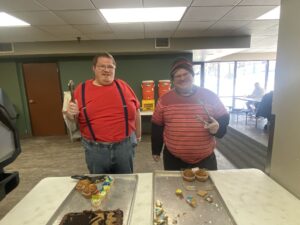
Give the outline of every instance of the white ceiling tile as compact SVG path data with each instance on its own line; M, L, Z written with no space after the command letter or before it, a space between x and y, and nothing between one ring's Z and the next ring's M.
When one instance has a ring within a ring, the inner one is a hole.
M174 34L179 23L177 22L165 22L163 23L145 23L145 37L148 38L161 38L170 37Z
M280 5L280 0L244 0L238 5L258 5L256 6L261 5L271 5L276 6Z
M231 30L238 29L244 26L250 22L251 21L237 21L239 20L233 21L223 21L221 20L219 21L214 24L209 28L210 30L215 29L222 29Z
M213 21L205 22L200 22L194 21L196 22L181 22L177 30L180 31L202 31L207 29L214 23Z
M91 0L95 6L95 7L99 9L102 8L132 8L143 7L143 5L142 0Z
M145 32L149 33L152 32L160 32L164 31L171 32L169 31L174 32L177 27L179 24L179 22L164 22L160 23L144 23L145 28Z
M71 41L75 41L78 36L83 40L101 40L149 38L164 37L187 37L248 35L252 36L252 45L261 51L275 51L277 46L278 20L254 20L259 16L280 4L280 0L109 0L4 0L0 0L0 11L3 10L31 24L31 27L21 28L0 28L0 42L6 42L57 41L62 40ZM124 27L122 24L108 24L97 8L142 7L158 7L160 6L187 6L188 8L182 21L178 22L162 23L126 24Z
M190 6L192 1L193 0L144 0L143 3L144 7L175 7L186 6Z
M21 19L28 23L32 25L62 25L67 23L65 22L53 13L50 11L28 11L26 12L14 12L10 14L13 15L20 19Z
M31 11L42 10L46 10L48 9L44 7L35 1L33 0L19 1L21 0L1 0L0 3L0 11Z
M0 30L1 35L0 36L0 41L5 41L9 40L9 42L27 42L46 41L53 41L57 40L56 38L48 33L42 31L36 28L32 27L13 27L15 28L9 27L1 27Z
M53 12L69 24L96 24L103 23L105 22L100 14L102 14L97 10L71 10L69 11L55 11Z
M232 9L232 7L193 7L189 8L183 18L183 21L203 21L218 20L223 17L226 13Z
M194 0L192 6L232 6L236 5L241 1L239 0Z
M73 25L73 27L79 30L83 33L89 34L90 33L108 33L112 32L109 26L107 25L109 24L96 24L90 25L87 24L83 25Z
M88 0L37 0L37 2L51 10L68 10L85 9L95 9L95 8L92 3Z
M67 34L74 35L78 35L83 34L78 30L73 28L72 26L68 25L62 25L58 26L38 26L38 28L48 33L55 35L59 35L59 34L63 35Z
M111 28L113 32L118 33L131 33L129 32L138 33L144 33L144 28L143 23L124 23L120 24L111 24L109 25Z
M269 11L275 7L273 6L237 6L225 16L221 19L226 20L254 20L258 17Z
M251 32L260 31L265 30L276 25L278 25L278 20L254 20L256 21L252 21L246 25L241 28L241 29L248 30Z

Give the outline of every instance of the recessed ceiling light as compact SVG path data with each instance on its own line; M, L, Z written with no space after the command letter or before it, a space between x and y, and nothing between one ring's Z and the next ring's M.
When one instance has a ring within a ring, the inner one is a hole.
M19 19L4 12L0 12L0 27L4 27L17 26L30 26L30 24L26 23L26 22Z
M258 20L262 20L275 19L279 19L280 17L280 6L279 6L275 8L266 13L261 16L256 19Z
M103 15L109 24L110 23L119 23L142 22L158 22L175 21L179 21L182 17L186 9L186 7L164 7L160 8L130 8L108 9L100 9L100 11Z

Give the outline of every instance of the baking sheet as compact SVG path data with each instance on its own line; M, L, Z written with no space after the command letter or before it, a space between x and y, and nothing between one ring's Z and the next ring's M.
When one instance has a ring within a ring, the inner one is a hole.
M114 178L114 182L110 191L106 197L102 202L100 208L102 210L114 210L118 208L123 211L123 225L129 225L137 187L138 177L136 174L123 174L121 175L110 175ZM51 218L47 224L48 225L59 225L64 215L70 212L81 212L84 210L92 210L91 200L84 197L74 188L70 193Z
M153 199L153 219L155 218L154 211L155 204L157 200L161 201L163 204L163 208L169 217L169 224L186 225L196 224L199 225L236 225L226 206L212 181L210 178L204 182L200 182L196 180L192 182L188 182L183 180L180 172L174 171L155 171L153 176L153 192L154 190ZM208 196L212 196L214 202L210 203L196 193L199 190L205 190L208 192ZM193 196L197 202L197 207L195 208L191 207L185 200L187 196ZM183 191L184 198L180 199L175 193L178 188Z

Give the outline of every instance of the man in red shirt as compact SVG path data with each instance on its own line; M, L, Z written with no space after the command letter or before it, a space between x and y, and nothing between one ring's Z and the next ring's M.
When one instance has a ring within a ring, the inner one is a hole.
M75 102L70 102L67 109L67 117L71 120L77 119L82 137L82 143L85 149L85 156L87 165L90 172L99 174L106 173L133 173L133 162L135 147L141 136L141 121L139 108L140 104L133 91L127 83L119 79L115 79L115 73L116 63L112 55L105 53L94 56L92 69L95 75L94 79L88 80L78 85L74 92Z
M152 154L155 161L159 161L164 142L163 161L165 170L178 170L187 168L198 167L213 170L217 170L217 163L214 151L216 144L215 137L222 137L226 133L226 129L229 122L229 115L217 95L207 89L198 87L193 84L194 78L193 63L185 59L178 59L173 64L171 70L171 79L175 88L164 95L158 100L155 111L152 117Z

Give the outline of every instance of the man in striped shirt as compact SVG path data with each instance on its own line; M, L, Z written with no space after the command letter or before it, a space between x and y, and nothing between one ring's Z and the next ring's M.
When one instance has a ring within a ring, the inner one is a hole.
M178 59L173 64L171 70L171 77L174 87L171 91L162 96L158 101L152 119L152 154L155 161L159 160L163 145L164 143L163 160L165 170L178 170L195 167L204 168L211 170L217 170L217 163L214 151L216 144L215 137L221 138L225 135L229 120L229 115L224 106L216 94L207 89L198 87L193 84L194 78L193 63L185 59Z

